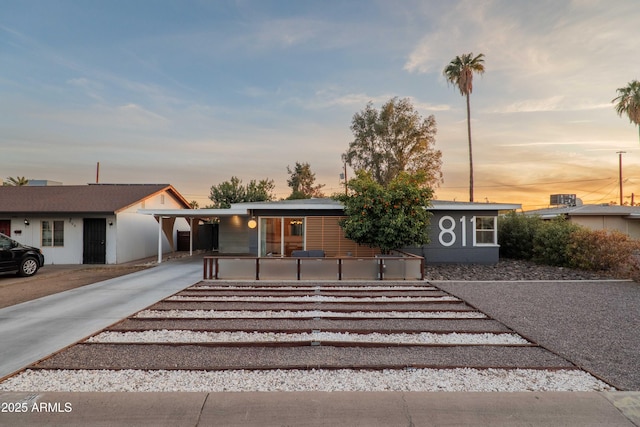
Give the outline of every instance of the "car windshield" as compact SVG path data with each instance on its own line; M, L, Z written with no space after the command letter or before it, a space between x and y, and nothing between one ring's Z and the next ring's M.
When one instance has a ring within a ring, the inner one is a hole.
M10 249L19 246L21 246L18 242L1 233L0 234L0 249Z

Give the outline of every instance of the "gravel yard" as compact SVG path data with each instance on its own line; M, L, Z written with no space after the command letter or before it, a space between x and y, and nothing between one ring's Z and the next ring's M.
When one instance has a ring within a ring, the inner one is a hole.
M200 371L159 370L155 371L128 370L112 371L27 371L19 377L0 384L0 390L27 391L59 391L92 392L98 390L108 392L128 391L133 392L243 392L258 391L263 392L322 391L326 392L345 391L428 391L453 392L458 391L493 392L548 391L604 391L612 389L600 381L581 371L569 370L564 371L481 369L450 369L380 370L320 370Z
M0 383L0 391L435 391L603 391L615 388L575 366L584 368L623 390L640 389L637 327L640 304L636 282L578 282L586 280L613 279L606 275L505 260L495 266L428 266L426 278L436 285L386 282L369 286L345 283L325 284L321 295L311 295L321 284L309 283L287 284L204 282L136 314L82 344L75 345ZM457 297L470 303L455 307ZM310 310L304 305L321 304L321 308ZM226 310L212 309L215 304L227 305ZM378 307L367 311L366 304Z
M547 280L555 281L560 280L591 280L616 279L612 275L605 272L594 272L542 265L527 261L505 259L501 259L497 265L427 265L426 270L425 280L484 281L513 281L524 280L528 281Z
M277 310L257 311L238 310L234 311L202 310L145 310L138 313L134 318L203 318L207 319L212 318L266 318L357 318L375 318L379 319L388 318L416 318L439 319L446 318L450 319L455 318L478 318L483 319L487 317L484 314L476 312L442 311L428 312L408 312L392 311L383 313L366 311L348 312L326 311L322 310L304 311Z
M640 390L640 283L625 281L603 282L578 281L556 282L496 282L470 283L450 281L437 283L440 287L463 299L490 316L528 338L572 361L577 365L607 380L621 390Z
M185 330L155 330L139 332L104 332L87 340L87 342L106 343L134 343L138 342L167 343L192 343L196 342L215 343L262 342L278 343L283 342L322 342L363 343L410 344L454 344L477 345L517 344L529 344L528 341L513 333L502 334L486 333L450 333L446 334L425 332L409 334L405 333L395 334L382 334L378 333L362 334L326 332L296 333L288 333L230 332L201 332Z

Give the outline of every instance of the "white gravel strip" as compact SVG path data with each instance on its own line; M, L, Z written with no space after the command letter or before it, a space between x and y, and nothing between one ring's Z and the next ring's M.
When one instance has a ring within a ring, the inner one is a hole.
M175 296L165 299L168 301L189 301L204 302L208 301L229 302L371 302L375 303L396 302L429 302L452 301L460 301L458 298L450 296L422 297L391 297L387 296L373 297L345 297L333 296L311 295L305 295L301 296L269 296L265 297L257 296Z
M187 289L196 290L255 290L268 291L272 290L285 291L310 291L320 290L329 292L334 290L341 291L405 291L407 290L418 291L427 290L425 291L438 290L438 288L431 286L346 286L275 286L271 287L265 286L237 286L233 285L227 286L212 286L204 285L206 286L195 285Z
M395 311L385 312L365 312L361 311L353 312L339 312L315 310L303 311L291 311L287 310L275 311L268 310L264 311L246 311L242 310L232 311L204 310L144 310L132 317L136 318L191 318L202 319L235 318L318 318L332 317L353 318L412 318L435 319L449 318L462 319L484 319L488 317L482 313L474 311L462 312L443 311L435 312L399 312Z
M0 383L0 391L23 392L239 392L258 391L262 392L283 391L397 391L502 392L541 391L614 391L614 389L585 372L577 370L562 370L556 371L513 369L461 369L428 369L371 371L367 370L277 370L253 371L236 370L216 371L174 371L158 370L154 371L132 370L111 371L107 370L29 370Z
M137 332L104 332L86 340L86 342L99 343L203 343L272 342L323 341L362 343L421 344L490 345L509 345L530 344L527 340L514 333L454 333L440 334L424 332L416 333L383 334L379 333L361 334L325 332L303 333L227 332L198 332L187 330L152 330Z

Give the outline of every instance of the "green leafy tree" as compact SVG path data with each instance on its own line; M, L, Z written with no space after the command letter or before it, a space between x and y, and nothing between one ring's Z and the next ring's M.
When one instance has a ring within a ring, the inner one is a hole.
M636 80L633 80L625 87L617 89L618 97L614 98L611 102L616 103L615 108L619 116L626 114L631 122L638 126L639 132L639 138L640 136L640 82Z
M274 200L273 191L275 187L274 181L269 179L265 179L258 181L252 180L245 186L242 185L242 180L233 175L230 180L211 187L209 199L213 202L212 208L230 208L232 203L251 202Z
M319 184L315 185L315 174L311 172L310 163L302 163L296 162L295 166L293 170L287 165L287 171L290 176L291 177L287 180L288 186L292 188L292 193L287 199L291 200L296 199L308 199L313 197L318 198L325 197L321 190L324 184Z
M28 184L29 180L24 177L9 177L3 182L3 186L24 186Z
M470 179L469 194L470 203L474 201L474 183L473 162L470 113L470 95L473 89L473 73L483 74L485 70L484 63L484 54L480 54L474 57L472 53L457 56L444 68L443 73L448 82L457 87L462 95L466 97L467 123L469 154Z
M350 194L337 194L332 196L343 203L347 218L340 222L346 237L360 244L379 248L383 254L387 254L392 250L415 244L419 245L429 243L428 233L431 214L424 208L429 205L434 192L425 185L427 179L424 174L412 175L402 171L384 187L374 179L370 173L360 170L348 183Z
M409 99L392 98L377 111L370 101L364 109L353 116L351 127L354 138L341 158L355 170L364 170L370 173L373 179L383 186L388 186L390 182L402 172L419 173L425 177L424 185L434 187L442 181L441 164L441 152L435 149L436 122L433 114L424 119L415 110Z
M252 180L247 184L245 192L245 202L252 202L269 201L274 200L274 196L273 192L275 188L274 181L269 179L263 179L259 181Z

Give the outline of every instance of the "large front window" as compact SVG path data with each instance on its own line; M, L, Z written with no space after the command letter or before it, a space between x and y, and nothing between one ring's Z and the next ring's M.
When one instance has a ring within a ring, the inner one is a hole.
M291 256L292 250L304 250L304 218L294 217L262 217L260 220L260 256Z

